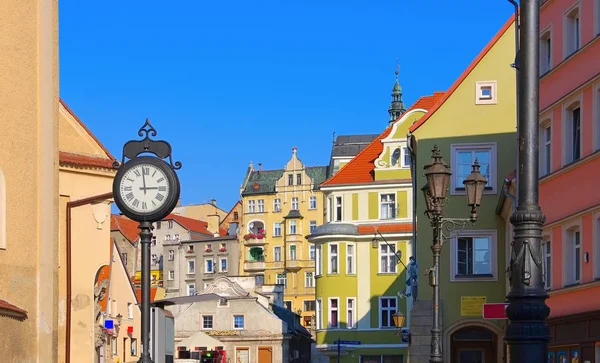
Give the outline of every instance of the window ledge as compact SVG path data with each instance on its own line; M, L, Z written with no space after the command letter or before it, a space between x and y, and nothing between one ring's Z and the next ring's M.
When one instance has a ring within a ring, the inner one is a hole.
M328 277L338 277L341 275L338 273L329 273L325 275Z
M397 272L378 272L377 275L380 276L394 276L398 274Z

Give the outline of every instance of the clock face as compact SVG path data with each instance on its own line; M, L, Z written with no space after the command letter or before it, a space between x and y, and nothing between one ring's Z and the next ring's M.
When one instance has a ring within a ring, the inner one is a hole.
M166 175L162 169L154 165L146 163L141 163L133 166L125 172L121 180L119 188L122 201L129 209L141 214L147 214L155 212L163 206L168 200L169 194L172 192Z

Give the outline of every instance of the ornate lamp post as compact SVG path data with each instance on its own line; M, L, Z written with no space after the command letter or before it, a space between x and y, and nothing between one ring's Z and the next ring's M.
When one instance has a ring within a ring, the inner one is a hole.
M440 257L444 241L451 237L451 232L458 230L453 236L458 236L466 225L475 223L477 219L477 207L481 205L482 196L487 181L480 171L477 159L472 166L472 172L464 181L467 200L467 205L471 207L471 213L470 218L443 218L443 212L447 197L448 186L450 182L451 173L447 165L443 160L436 144L433 149L431 162L424 167L427 184L423 189L426 205L426 215L430 219L433 232L433 243L431 247L433 254L433 265L429 270L429 283L433 290L433 327L431 331L430 363L439 363L443 362L441 343L439 278Z

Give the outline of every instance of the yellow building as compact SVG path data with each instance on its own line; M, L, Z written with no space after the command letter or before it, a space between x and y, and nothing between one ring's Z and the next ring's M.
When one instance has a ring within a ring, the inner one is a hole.
M310 324L311 318L315 313L315 252L314 245L309 244L305 238L317 225L323 224L323 196L318 187L327 177L327 166L307 167L298 158L295 146L291 157L284 169L272 170L262 170L261 163L256 171L251 163L241 188L242 206L243 210L239 236L241 247L240 273L248 275L255 275L258 284L283 284L285 305L292 311L300 312L304 325Z
M210 203L193 204L184 206L178 206L173 210L172 214L179 215L198 220L207 221L209 216L214 215L218 215L221 221L226 217L228 213L222 209L217 206L217 201L213 198Z

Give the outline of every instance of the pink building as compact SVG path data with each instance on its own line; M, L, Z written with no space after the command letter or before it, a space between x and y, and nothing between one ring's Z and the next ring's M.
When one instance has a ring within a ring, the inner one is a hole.
M547 219L543 232L545 242L543 259L551 313L548 323L551 327L552 337L549 348L549 363L576 362L600 363L600 0L544 0L541 5L540 100L540 203Z

